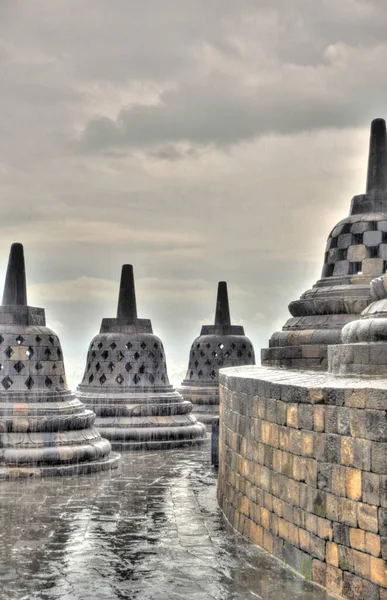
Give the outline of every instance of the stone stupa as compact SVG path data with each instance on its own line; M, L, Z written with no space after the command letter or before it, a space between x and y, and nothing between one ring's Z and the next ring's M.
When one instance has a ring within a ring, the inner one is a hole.
M366 193L353 197L351 205L350 216L339 222L330 233L327 242L321 279L299 299L290 303L289 310L292 316L280 331L273 334L269 343L269 349L262 349L262 365L298 369L327 370L327 346L341 343L341 331L343 327L358 317L371 300L369 286L372 279L385 273L387 269L387 155L386 124L383 119L375 119L371 126Z
M191 413L192 405L189 401L185 401L169 382L164 348L160 339L153 334L150 320L137 318L135 291L132 265L123 265L120 286L117 314L117 318L103 318L100 333L92 340L88 352L85 373L82 381L77 390L77 397L97 414L96 425L102 435L109 439L114 449L119 450L166 449L202 442L206 436L205 426L197 421Z
M111 453L110 443L102 438L93 425L96 416L74 397L67 386L61 346L57 335L46 326L44 309L27 306L26 280L23 245L14 243L11 248L4 289L3 301L0 312L0 479L27 476L76 475L118 467L119 455Z
M204 423L209 424L215 416L219 416L219 381L218 377L219 369L233 366L254 365L255 361L254 349L250 340L245 336L243 326L231 325L227 286L227 282L219 282L218 289L215 319L214 325L202 325L200 336L195 339L191 347L187 372L179 390L185 399L193 403L195 417Z

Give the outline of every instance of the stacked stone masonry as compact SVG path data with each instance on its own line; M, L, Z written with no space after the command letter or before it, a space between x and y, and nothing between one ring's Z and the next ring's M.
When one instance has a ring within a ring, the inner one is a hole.
M306 577L344 598L375 600L387 600L387 390L383 381L375 379L364 382L358 379L339 380L329 373L289 372L258 367L223 369L220 374L220 432L218 501L227 519L243 535L285 562Z

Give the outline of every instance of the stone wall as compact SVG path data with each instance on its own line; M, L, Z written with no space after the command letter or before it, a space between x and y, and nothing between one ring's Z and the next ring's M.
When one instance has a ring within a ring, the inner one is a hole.
M227 519L241 534L288 564L307 578L346 598L374 600L387 600L387 381L376 380L340 379L328 373L293 372L257 367L222 369L220 376L220 433L218 501Z

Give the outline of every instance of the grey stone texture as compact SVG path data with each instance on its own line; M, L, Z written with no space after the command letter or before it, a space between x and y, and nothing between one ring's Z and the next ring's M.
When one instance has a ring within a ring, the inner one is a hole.
M23 477L82 474L118 467L119 456L111 453L110 442L102 438L94 426L95 415L76 399L67 386L61 346L57 335L50 329L46 327L44 309L27 306L26 281L23 248L21 244L12 244L4 289L3 302L0 311L0 479Z
M299 299L288 304L291 315L282 330L273 334L269 343L269 348L262 350L262 365L267 366L281 367L296 369L326 370L328 366L327 353L327 345L341 343L341 330L344 326L357 318L371 300L369 293L369 284L371 280L385 273L387 269L387 201L386 174L387 169L386 152L386 127L384 119L376 119L371 123L370 145L366 194L357 195L352 199L350 215L333 228L327 242L321 279Z
M108 439L115 450L165 449L202 442L206 435L205 426L197 421L191 412L192 404L181 396L169 382L164 348L160 339L153 334L150 320L137 318L133 271L132 265L124 265L122 269L117 314L117 318L103 319L100 332L91 342L88 352L84 377L76 392L77 397L96 413L96 426L102 435Z
M211 463L216 467L218 467L219 461L219 417L213 417L211 425L212 429L211 430Z
M226 282L219 282L218 287L215 321L214 325L202 325L200 336L195 339L190 350L188 369L184 380L178 390L184 398L194 404L194 413L198 420L210 426L213 418L219 414L219 392L218 373L220 368L255 364L254 348L250 340L245 336L243 326L231 325L227 286Z
M355 377L338 378L331 373L277 370L263 367L243 367L220 370L220 414L218 502L228 521L245 537L287 563L307 578L327 588L329 592L344 598L385 600L387 591L387 389L383 378L366 379Z
M347 324L342 330L342 344L330 346L328 350L328 358L329 370L339 376L356 375L364 377L387 377L387 276L385 275L373 280L370 285L370 294L373 301L361 314L360 318Z

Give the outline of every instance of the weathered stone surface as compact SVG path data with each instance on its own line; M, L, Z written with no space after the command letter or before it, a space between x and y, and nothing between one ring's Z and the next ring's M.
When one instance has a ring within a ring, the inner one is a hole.
M368 165L368 181L378 181L377 185L367 183L367 193L353 197L351 205L350 216L340 222L332 231L328 239L321 279L298 300L290 303L289 310L292 316L283 327L282 331L274 333L269 341L269 348L262 350L262 365L304 370L327 370L327 346L341 343L340 332L343 327L354 320L366 307L370 300L368 285L372 279L386 272L387 251L386 253L387 191L385 184L385 173L387 169L386 151L386 128L384 120L376 119L371 123L370 146ZM369 375L378 375L380 370L376 368L370 370ZM354 360L355 366L360 361Z
M169 382L164 348L160 339L153 334L150 320L138 319L134 286L133 267L125 264L122 269L117 315L116 319L103 319L100 332L92 341L88 352L84 377L76 392L77 397L96 413L96 426L102 435L110 440L114 450L162 449L203 442L206 435L205 427L191 414L192 404L182 398Z
M71 394L67 386L61 346L58 338L52 330L46 327L44 309L27 307L26 280L23 248L21 244L12 244L0 314L0 341L1 363L0 390L0 479L39 476L83 474L118 467L119 456L111 453L110 443L101 437L94 427L95 415Z
M199 421L211 425L212 418L219 414L219 381L218 374L220 368L245 365L255 365L254 349L251 342L244 334L244 330L242 326L231 325L227 286L226 282L219 282L214 325L203 325L200 336L195 339L191 347L187 372L184 380L178 390L184 398L194 405L193 413Z
M385 381L379 378L365 380L357 377L338 378L330 373L312 373L269 369L262 367L242 367L222 370L220 376L222 407L220 418L220 453L218 498L220 506L234 527L252 541L272 551L277 543L282 548L279 557L317 582L323 582L327 589L346 598L383 598L387 547L387 510L386 503L387 475L377 472L386 464L384 434L385 409L381 410L384 405ZM262 534L254 536L241 525L241 515L247 517Z

